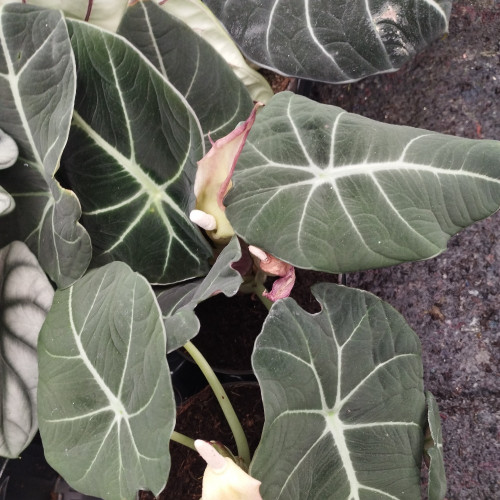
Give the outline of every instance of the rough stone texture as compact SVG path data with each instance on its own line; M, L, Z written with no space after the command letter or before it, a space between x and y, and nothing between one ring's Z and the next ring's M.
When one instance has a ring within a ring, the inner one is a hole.
M443 420L444 444L448 484L448 499L500 499L498 433L498 385L500 313L500 212L465 230L450 240L449 249L437 258L422 262L406 264L391 268L348 275L348 285L369 290L390 303L403 314L422 340L426 387L436 396ZM312 98L385 122L408 125L470 138L500 139L500 2L491 0L459 1L454 2L448 37L438 41L399 72L365 80L356 84L341 86L312 84Z

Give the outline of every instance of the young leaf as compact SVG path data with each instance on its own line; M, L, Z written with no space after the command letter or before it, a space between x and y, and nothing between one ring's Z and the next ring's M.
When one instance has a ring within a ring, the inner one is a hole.
M199 230L189 220L188 214L194 203L192 191L197 160L203 156L203 143L198 121L187 102L129 42L118 36L79 21L68 21L71 39L78 67L78 87L73 124L63 159L64 173L69 184L74 187L83 207L83 222L91 235L97 263L121 259L154 283L172 283L203 275L209 270L207 260L212 252Z
M201 0L154 0L165 11L183 21L214 48L224 59L237 76L244 84L255 102L267 103L273 97L273 92L266 80L261 74L249 66L239 50L220 22Z
M428 413L428 421L432 442L432 446L424 451L430 457L428 492L428 500L443 500L446 494L447 484L444 462L441 423L438 406L434 396L428 391L426 391L426 398Z
M175 405L165 350L166 340L160 312L151 287L143 277L135 273L124 263L116 262L90 272L68 289L56 292L53 304L39 337L39 425L47 460L76 490L108 500L135 500L138 488L149 488L157 495L164 487L170 467L169 442L175 419Z
M23 242L14 242L0 250L0 428L0 456L16 458L31 441L37 430L37 400L36 396L38 377L37 344L39 332L52 301L54 293L52 287L33 254Z
M163 76L181 92L192 107L198 118L203 129L206 147L210 149L210 139L214 141L226 135L234 129L240 121L246 120L253 107L252 99L243 85L234 74L221 56L206 42L185 24L163 10L152 2L139 2L128 9L117 32L130 41L161 72Z
M0 100L1 104L0 127L14 139L19 148L20 155L16 164L9 169L0 171L0 185L12 195L16 203L15 210L2 219L2 230L0 234L0 246L15 240L24 240L36 255L44 271L61 287L69 286L84 273L90 261L91 249L89 236L77 222L81 214L79 202L72 192L61 188L54 176L59 164L60 157L67 140L75 95L75 64L64 19L60 12L41 10L32 6L13 4L0 7Z
M252 361L262 392L265 420L262 438L250 468L250 474L262 481L261 492L264 499L283 500L292 498L339 499L372 498L410 499L420 497L419 476L423 442L422 428L425 412L419 339L395 310L371 294L331 284L321 284L313 287L313 293L322 306L322 311L314 315L307 314L291 299L284 299L274 304L255 345Z
M198 333L200 325L194 311L195 307L201 302L218 293L223 293L229 297L236 294L243 280L239 272L232 268L232 264L238 261L241 257L241 249L238 238L234 237L222 251L208 274L203 280L179 285L160 293L157 298L163 315L164 323L167 334L167 352L177 349L193 338Z
M221 21L247 57L258 65L291 76L334 83L351 82L375 73L395 71L429 43L447 31L452 0L418 0L411 2L404 0L392 0L383 2L315 0L275 0L266 2L254 0L204 0L207 5Z
M494 213L500 207L500 142L463 139L412 128L383 124L286 92L279 94L259 113L240 156L233 178L234 186L225 199L225 213L236 233L246 241L297 267L334 272L347 272L430 258L444 251L449 237L471 224Z

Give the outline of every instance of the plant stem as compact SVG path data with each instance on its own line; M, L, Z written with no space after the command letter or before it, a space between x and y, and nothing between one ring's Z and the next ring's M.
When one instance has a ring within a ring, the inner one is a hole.
M206 378L218 401L232 432L235 439L238 454L248 466L250 463L250 453L247 440L241 425L231 404L226 393L209 364L197 348L191 342L187 342L184 347L198 366Z
M196 449L194 445L194 440L176 431L174 431L171 436L171 440L176 442L196 451Z
M272 308L273 302L263 295L263 294L266 290L263 283L259 281L257 282L256 282L254 286L255 294L267 309L268 311Z

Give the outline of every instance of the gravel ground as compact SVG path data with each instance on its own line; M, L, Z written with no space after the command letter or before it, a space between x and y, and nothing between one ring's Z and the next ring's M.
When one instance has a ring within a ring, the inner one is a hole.
M500 499L499 473L500 465L498 445L498 385L500 313L500 241L496 235L500 234L500 212L487 219L477 223L450 240L448 251L431 260L349 275L347 284L371 291L391 304L402 313L421 339L422 343L426 386L437 397L443 421L444 445L448 484L447 499ZM382 121L419 127L464 137L500 140L500 2L492 0L458 1L454 2L448 37L438 41L399 72L368 79L356 84L341 86L312 84L312 98Z

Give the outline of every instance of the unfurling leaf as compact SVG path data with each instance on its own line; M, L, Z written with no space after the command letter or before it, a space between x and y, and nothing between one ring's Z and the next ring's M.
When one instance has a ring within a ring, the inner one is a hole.
M201 440L195 440L195 447L202 457L207 463L203 478L203 488L201 500L262 500L259 490L261 482L252 477L241 469L231 458L220 455L216 449L210 444Z
M289 296L295 283L295 269L292 265L280 260L264 251L254 246L250 245L249 250L259 261L259 266L262 271L272 276L279 276L280 278L273 283L271 292L264 292L263 296L274 302L280 298L284 298Z
M196 209L210 215L216 220L216 230L207 230L207 234L215 241L226 243L235 234L225 215L225 208L222 201L225 195L232 186L231 178L236 164L247 137L255 120L257 109L262 105L256 104L251 114L247 120L236 127L231 133L215 142L209 152L199 161L194 186L194 191L196 198Z

